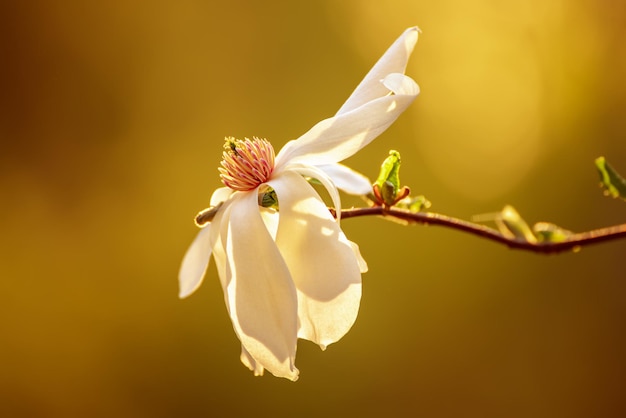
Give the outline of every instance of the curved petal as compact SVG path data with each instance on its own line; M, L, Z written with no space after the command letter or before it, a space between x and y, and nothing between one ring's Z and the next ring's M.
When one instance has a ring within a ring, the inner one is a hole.
M277 211L273 208L269 208L259 207L260 212L266 227L271 236L274 241L275 239L278 226L278 222L279 216Z
M337 187L348 194L357 195L366 195L372 191L372 183L369 178L354 170L342 164L337 163L333 164L327 164L318 166L319 169L326 173Z
M235 191L227 187L222 187L217 189L213 192L213 193L210 200L210 204L211 206L215 206L222 202L226 201L234 192Z
M319 181L325 187L329 194L333 203L336 212L340 217L341 211L341 200L336 186L326 173L318 167L302 164L294 164L287 166L287 170L295 172L305 176L313 178Z
M387 89L397 95L405 95L416 96L420 93L420 89L418 85L409 77L403 74L397 73L391 73L379 81L387 88Z
M411 78L401 74L394 74L383 79L381 83L387 87L393 87L392 95L377 98L349 112L319 122L298 139L290 141L284 146L276 157L276 171L290 163L303 162L313 165L319 165L339 162L352 155L365 146L389 127L414 100L419 92L418 86Z
M179 272L179 296L181 299L190 295L200 286L202 282L211 257L212 249L210 238L211 232L211 224L207 224L204 228L201 229L184 256Z
M291 273L298 292L298 317L300 321L298 337L310 340L320 345L324 350L327 345L337 341L350 329L356 319L359 307L361 294L361 279L359 263L351 245L314 189L296 172L285 172L268 183L276 190L280 208L280 217L277 234L276 242Z
M226 290L229 283L230 274L228 272L229 268L227 263L226 246L226 239L228 235L228 226L233 200L227 200L215 216L211 224L213 225L211 236L211 240L213 252L213 258L215 262L221 285L225 295L226 307L230 313L230 308Z
M214 225L221 225L222 236L218 237L219 233L215 234L216 238L213 250L213 254L224 293L226 306L229 316L231 311L227 288L231 274L230 273L230 269L226 261L226 253L225 251L226 241L223 237L228 236L228 223L227 221L222 224L218 223ZM240 358L241 362L251 370L255 376L262 376L264 373L264 369L248 352L242 344ZM230 215L230 208L226 207L221 215L228 219Z
M299 371L294 366L297 337L297 296L289 271L260 214L256 190L249 192L233 194L228 225L228 232L226 240L226 292L233 326L245 350L255 362L254 369L258 369L256 363L269 371L276 376L297 380Z
M213 247L219 234L221 221L226 208L222 207L214 217L212 222L208 224L199 232L184 256L179 273L179 297L182 299L190 295L198 289L202 282L211 257ZM212 194L210 204L214 206L227 200L234 191L226 187L222 187L215 190Z
M387 93L379 82L382 79L388 74L393 73L404 73L409 58L418 39L419 28L415 27L407 29L388 49L371 69L337 113L339 115L350 111L370 101Z

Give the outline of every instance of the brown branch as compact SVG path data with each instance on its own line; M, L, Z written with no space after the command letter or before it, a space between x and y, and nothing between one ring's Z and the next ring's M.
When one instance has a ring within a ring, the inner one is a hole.
M581 233L574 233L568 236L566 240L561 242L531 242L517 238L509 238L493 228L444 215L430 212L419 212L415 213L396 208L386 208L382 206L373 206L375 207L346 209L341 211L341 218L345 219L363 216L378 216L389 217L409 223L428 225L439 225L459 230L506 245L511 248L525 250L533 252L551 254L571 250L576 250L584 246L597 243L626 238L626 224L619 225L603 228Z

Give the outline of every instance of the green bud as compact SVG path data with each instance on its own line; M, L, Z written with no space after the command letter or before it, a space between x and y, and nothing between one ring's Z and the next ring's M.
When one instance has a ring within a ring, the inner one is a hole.
M390 186L385 186L386 181L392 186L394 197L400 187L399 176L399 172L401 161L399 151L391 150L388 157L383 162L377 179L374 184L378 186L381 191Z
M380 189L380 193L383 200L387 205L392 205L395 200L396 196L396 188L392 182L388 181L384 181Z
M278 199L274 189L268 187L265 191L259 194L258 199L258 203L261 207L278 209Z
M373 185L375 200L378 204L382 204L388 206L393 206L400 200L408 196L411 191L406 187L400 187L399 174L401 160L399 151L391 150L388 157L382 163L379 175L377 179Z

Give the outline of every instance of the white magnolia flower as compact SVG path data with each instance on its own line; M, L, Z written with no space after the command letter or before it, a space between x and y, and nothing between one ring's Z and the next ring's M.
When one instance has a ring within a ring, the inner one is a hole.
M217 189L211 197L211 206L219 206L211 222L202 228L184 257L179 275L180 298L188 296L200 286L210 259L213 255L234 329L242 345L241 361L259 376L266 369L276 376L297 380L299 370L294 366L297 338L309 339L324 348L346 334L356 320L361 294L361 275L367 268L356 245L348 240L318 194L304 177L315 178L327 189L336 208L340 210L339 188L354 194L365 194L371 190L371 183L361 175L338 163L360 150L390 126L420 92L417 84L403 73L418 36L418 29L414 27L406 30L391 46L370 71L335 116L320 122L299 138L288 142L276 156L270 143L262 139L242 140L227 139L220 174L225 187ZM273 189L278 199L279 211L259 206L258 195Z

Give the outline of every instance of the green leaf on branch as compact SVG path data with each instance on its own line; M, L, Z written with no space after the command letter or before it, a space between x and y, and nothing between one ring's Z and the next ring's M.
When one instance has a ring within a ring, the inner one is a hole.
M552 223L546 222L538 222L533 226L533 230L539 242L547 242L552 243L563 242L567 240L574 233L570 231L562 228Z
M431 207L431 202L422 195L415 197L406 197L397 202L396 206L399 208L408 210L413 213L420 212L427 209Z
M526 222L519 214L515 208L510 205L506 205L500 213L495 217L495 222L502 234L509 237L523 240L529 242L536 243L537 239L533 232Z
M509 239L519 240L534 244L539 243L556 243L568 241L574 233L550 222L539 222L535 224L530 228L526 221L520 215L514 207L510 205L506 205L500 212L478 215L471 217L474 222L494 221L502 235Z
M605 194L615 198L619 197L626 200L626 180L606 161L604 157L599 157L594 161L599 172L601 180L601 184L605 190Z
M384 160L381 166L378 178L373 185L375 200L380 205L392 206L402 199L408 196L411 191L406 187L400 187L399 172L401 162L400 153L394 150L391 150L388 157Z

